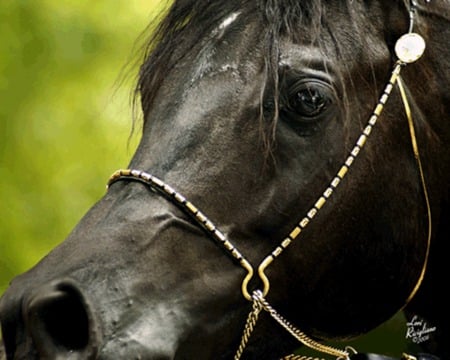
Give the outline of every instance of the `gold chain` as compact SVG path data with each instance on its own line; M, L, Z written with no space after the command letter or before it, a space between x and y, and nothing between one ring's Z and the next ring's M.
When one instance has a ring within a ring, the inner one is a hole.
M253 331L259 317L260 312L263 308L262 304L258 301L253 301L252 308L247 318L247 319L239 347L234 357L234 360L239 360L241 357L247 345L249 339Z
M319 343L315 341L310 338L303 332L297 328L277 312L268 302L263 296L261 291L255 291L253 297L256 302L260 303L264 310L268 312L276 321L301 343L306 346L314 350L334 356L338 359L348 359L350 354L347 350L343 350L339 349Z
M235 355L234 360L238 360L240 359L257 322L260 312L264 309L275 320L302 344L314 350L331 355L336 357L337 360L348 360L350 355L349 349L356 354L356 352L353 348L348 348L344 350L339 349L319 343L311 339L303 332L297 328L276 311L263 296L263 294L259 289L253 292L252 300L253 298L252 310L248 316L239 347ZM325 360L319 358L309 357L301 355L292 355L285 356L282 360Z

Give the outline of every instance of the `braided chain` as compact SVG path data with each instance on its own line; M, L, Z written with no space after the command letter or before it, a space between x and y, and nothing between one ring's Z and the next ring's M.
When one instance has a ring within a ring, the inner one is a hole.
M263 308L262 304L258 301L253 301L252 310L249 314L245 326L239 347L235 355L234 360L239 360L241 357L247 345L249 339L253 331L259 317L260 312Z
M262 308L269 313L274 320L275 320L302 344L310 348L319 352L325 353L336 357L337 360L345 360L349 359L350 354L347 350L343 350L339 349L319 343L313 340L287 320L274 309L263 296L262 292L258 290L253 293L253 298L255 302L259 303ZM287 359L295 359L294 355L289 355L292 357Z
M336 356L336 360L348 360L350 356L349 350L355 353L357 352L353 349L348 347L344 350L339 349L319 343L313 340L279 314L267 301L260 290L257 290L253 292L252 300L253 298L252 309L247 318L240 344L233 360L239 360L241 357L248 343L250 337L255 327L259 317L260 312L264 309L267 312L284 328L300 342L304 345L314 350L334 356ZM279 360L326 360L321 358L290 354Z

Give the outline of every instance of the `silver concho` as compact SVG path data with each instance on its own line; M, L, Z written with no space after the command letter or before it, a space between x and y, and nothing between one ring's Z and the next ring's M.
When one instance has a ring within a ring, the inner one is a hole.
M399 60L405 63L410 63L414 62L420 58L423 54L426 46L425 41L422 36L416 33L409 33L400 37L397 41L395 47L395 52Z

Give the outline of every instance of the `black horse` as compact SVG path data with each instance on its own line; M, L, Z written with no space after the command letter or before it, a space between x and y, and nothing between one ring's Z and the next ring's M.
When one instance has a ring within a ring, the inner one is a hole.
M339 359L353 358L352 349L334 350L320 344L321 340L345 340L367 333L403 308L408 317L408 333L430 354L449 360L450 318L445 243L449 238L450 129L449 68L450 5L448 1L358 0L258 0L252 1L176 0L160 24L147 50L137 87L144 115L143 137L129 167L140 171L119 171L111 178L108 193L88 212L65 241L28 272L16 278L0 301L0 316L7 359L279 359L298 347L297 341Z

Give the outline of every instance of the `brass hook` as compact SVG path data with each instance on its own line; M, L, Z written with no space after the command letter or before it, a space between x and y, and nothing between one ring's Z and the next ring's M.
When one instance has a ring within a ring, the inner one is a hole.
M270 287L270 283L268 278L265 272L266 268L273 262L274 258L271 254L262 261L258 268L258 273L259 277L262 282L263 288L261 291L264 297L268 294ZM242 293L245 298L250 301L253 301L252 295L248 289L248 285L254 274L253 268L249 262L245 259L241 259L240 263L243 268L247 270L247 274L244 279L241 286Z

